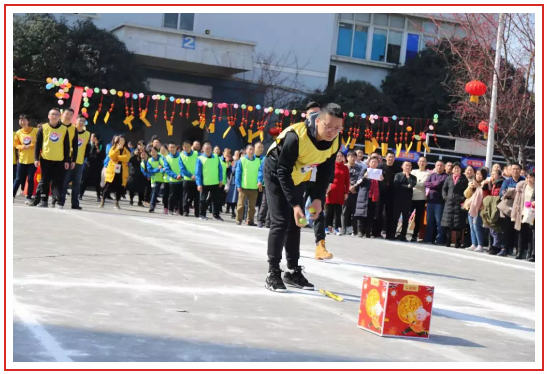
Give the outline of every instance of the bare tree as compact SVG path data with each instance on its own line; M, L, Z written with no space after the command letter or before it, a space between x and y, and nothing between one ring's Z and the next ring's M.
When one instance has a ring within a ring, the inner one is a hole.
M458 119L465 123L477 125L484 120L488 122L491 102L491 88L493 79L498 79L498 84L496 149L509 161L518 159L525 164L531 150L525 147L534 145L535 119L535 100L534 96L535 74L535 53L534 14L508 14L504 21L504 33L502 43L502 58L499 76L495 74L494 63L498 21L498 14L469 13L471 14L452 14L453 19L465 31L460 39L442 32L439 38L430 43L430 47L450 59L449 66L454 79L447 87L453 98L452 109ZM489 89L477 105L469 101L469 95L465 90L465 84L474 79L484 82ZM431 20L440 27L439 19L432 16Z

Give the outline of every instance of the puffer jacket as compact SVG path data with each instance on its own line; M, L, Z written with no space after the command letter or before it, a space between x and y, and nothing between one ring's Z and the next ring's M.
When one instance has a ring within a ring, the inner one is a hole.
M498 233L502 232L501 224L500 219L500 214L499 210L497 206L500 200L499 196L487 196L483 201L484 208L481 212L481 216L484 224Z

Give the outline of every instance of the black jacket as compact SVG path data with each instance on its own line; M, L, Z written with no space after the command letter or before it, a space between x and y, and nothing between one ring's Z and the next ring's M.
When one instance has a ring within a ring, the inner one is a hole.
M291 175L299 155L299 139L296 133L292 132L288 132L284 138L280 141L276 148L269 152L264 162L265 166L264 171L270 175L272 180L278 182L284 193L287 200L291 206L299 205L303 198L304 190L304 182L296 187ZM331 157L317 167L316 182L309 195L312 200L319 199L324 199L328 185L334 180L334 169L337 151ZM318 150L326 150L332 147L333 142L323 141L316 140L316 129L315 120L319 114L313 114L306 120L307 134L314 145Z
M356 183L359 187L356 204L356 207L354 217L367 217L369 212L369 195L371 184L371 180L364 177L364 175L368 168L362 168L359 178L360 183ZM378 181L379 187L379 198L374 211L372 212L374 216L373 218L381 218L380 206L379 201L383 198L383 194L385 190L385 181Z
M411 174L408 179L403 172L395 174L393 185L394 199L398 204L403 204L412 205L413 188L417 185L417 177Z
M388 166L387 164L383 164L379 166L383 171L383 175L384 179L383 190L385 196L388 197L392 197L394 192L394 178L397 173L397 169L394 165Z
M464 192L468 186L469 182L467 178L463 175L461 175L457 183L454 185L453 176L449 175L446 179L443 186L442 193L445 203L441 222L441 226L456 230L463 230L466 226L467 216L467 212L461 208L465 200Z

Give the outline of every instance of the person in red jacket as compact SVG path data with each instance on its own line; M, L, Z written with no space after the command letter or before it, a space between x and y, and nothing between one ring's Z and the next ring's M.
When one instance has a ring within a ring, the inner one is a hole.
M349 169L345 164L345 156L339 151L336 158L335 166L334 179L327 189L326 206L326 224L328 228L324 231L328 234L333 232L333 221L334 223L334 232L336 235L340 235L342 209L344 202L347 198L349 193L350 183Z

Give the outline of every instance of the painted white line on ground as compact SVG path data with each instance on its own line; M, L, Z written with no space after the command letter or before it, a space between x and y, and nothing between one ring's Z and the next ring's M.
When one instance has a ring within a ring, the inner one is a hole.
M173 240L160 239L152 237L141 236L134 233L127 233L123 230L119 230L106 224L100 223L81 214L77 214L74 216L108 230L126 236L132 240L154 246L165 251L178 254L182 257L194 262L203 264L224 273L238 278L257 287L263 287L263 283L255 280L246 275L228 271L222 266L185 251L178 250L173 247ZM450 361L458 361L473 362L480 361L479 358L465 353L456 347L446 346L434 346L427 343L417 344L417 342L403 339L399 340L393 340L394 347L401 349L401 346L407 345L424 349L436 355L441 355ZM330 313L338 318L343 318L354 326L356 323L356 319L354 315L350 315L338 308L328 306L323 303L319 303L320 298L314 299L313 301L308 298L295 298L296 301L302 302L311 306L315 309ZM162 225L166 226L172 222L161 222ZM140 218L148 223L150 218ZM211 237L211 239L218 240L219 237ZM177 242L178 246L185 244ZM191 225L203 228L199 225ZM219 233L225 235L224 231Z
M20 319L22 323L34 336L41 344L50 356L58 362L74 362L69 357L67 353L50 333L37 322L37 318L21 303L15 298L13 300L13 309L15 314Z

